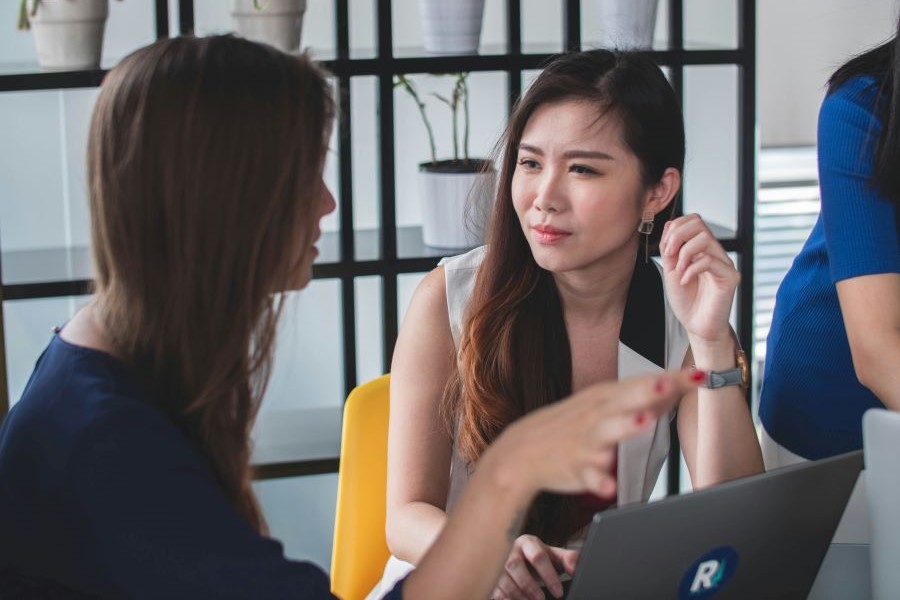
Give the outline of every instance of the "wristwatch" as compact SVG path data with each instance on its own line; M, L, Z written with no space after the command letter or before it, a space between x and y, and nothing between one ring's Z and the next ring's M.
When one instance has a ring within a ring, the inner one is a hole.
M720 388L725 386L738 385L745 391L749 386L750 380L749 365L745 354L742 349L737 349L735 353L735 357L737 365L735 368L719 371L708 371L706 381L703 386L710 389Z

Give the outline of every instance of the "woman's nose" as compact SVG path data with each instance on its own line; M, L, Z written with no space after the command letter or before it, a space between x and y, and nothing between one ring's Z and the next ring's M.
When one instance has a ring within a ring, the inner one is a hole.
M534 208L540 212L556 213L560 211L564 204L563 190L556 179L550 174L542 183L539 188L533 204Z

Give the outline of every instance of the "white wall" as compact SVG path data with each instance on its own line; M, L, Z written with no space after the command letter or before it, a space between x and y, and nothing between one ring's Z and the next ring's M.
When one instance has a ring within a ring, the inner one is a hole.
M816 124L819 105L824 95L826 81L832 72L850 57L889 38L896 29L897 0L758 0L758 113L762 147L814 145L816 141Z

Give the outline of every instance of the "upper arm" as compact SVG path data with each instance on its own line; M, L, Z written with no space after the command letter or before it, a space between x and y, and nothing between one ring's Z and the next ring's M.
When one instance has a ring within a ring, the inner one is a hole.
M900 241L897 230L897 205L874 188L871 182L874 146L880 131L880 124L873 116L864 92L852 87L848 90L839 90L825 99L820 113L818 153L822 216L832 281L836 282L849 278L881 273L900 273Z
M855 364L886 359L896 362L900 360L900 356L883 355L880 349L885 347L884 341L900 336L900 273L885 273L874 275L856 277L839 281L836 286L842 315Z
M442 421L440 409L444 389L455 365L455 349L450 329L443 267L438 267L426 276L417 288L400 329L391 367L387 502L388 513L411 501L422 501L444 509L448 491L451 454L451 440Z
M81 446L68 475L70 492L74 499L73 520L87 545L77 560L83 561L85 578L94 575L96 580L86 582L96 593L140 598L185 597L295 597L330 598L327 577L314 565L286 560L280 544L257 533L234 509L209 471L181 434L159 416L131 414L100 425Z

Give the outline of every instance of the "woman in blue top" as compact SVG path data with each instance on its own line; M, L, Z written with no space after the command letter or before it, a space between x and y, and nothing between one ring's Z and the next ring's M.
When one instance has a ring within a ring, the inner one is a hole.
M811 234L779 288L767 349L767 358L759 412L764 427L763 446L768 467L799 459L818 459L862 447L861 417L868 408L885 406L900 411L900 232L900 70L900 23L894 39L847 62L832 75L819 117L818 149L822 212Z
M266 537L266 525L251 489L249 432L267 381L280 305L278 290L302 288L310 281L320 218L334 209L335 201L321 179L334 108L325 75L307 59L227 36L162 40L129 56L105 77L92 120L88 147L92 240L96 272L96 296L50 340L23 395L0 427L0 597L32 597L41 589L48 597L169 598L331 598L328 579L316 566L285 559L280 544ZM541 489L614 495L616 484L609 471L616 442L641 432L704 376L681 373L591 387L510 427L484 455L459 507L417 571L391 591L391 598L486 598L498 577L529 503Z

